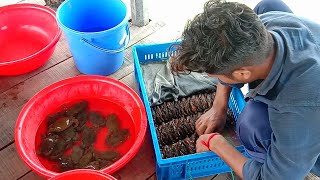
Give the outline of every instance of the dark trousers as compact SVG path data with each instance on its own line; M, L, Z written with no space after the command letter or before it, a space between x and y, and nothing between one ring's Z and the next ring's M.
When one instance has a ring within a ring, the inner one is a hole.
M246 104L246 105L239 117L236 124L237 132L241 141L249 155L254 159L262 163L265 159L268 147L270 147L272 130L270 126L269 118L268 113L268 106L261 102L255 101L251 98ZM292 13L291 9L281 0L262 0L253 10L258 14L265 13L271 11L280 11Z

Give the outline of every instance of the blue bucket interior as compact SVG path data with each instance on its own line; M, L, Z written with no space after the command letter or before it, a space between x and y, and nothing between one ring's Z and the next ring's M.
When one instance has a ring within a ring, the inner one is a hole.
M122 22L126 19L127 11L126 5L120 0L67 0L59 7L57 15L62 25L69 29L80 32L97 32L107 30L112 28L118 25L127 22Z

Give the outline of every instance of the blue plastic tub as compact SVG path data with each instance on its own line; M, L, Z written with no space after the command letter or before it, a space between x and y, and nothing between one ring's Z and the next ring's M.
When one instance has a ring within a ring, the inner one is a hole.
M168 55L167 51L169 46L174 43L166 43L164 44L155 44L135 45L132 50L134 59L135 78L139 87L140 93L146 108L147 115L156 158L156 168L157 178L161 180L176 179L174 180L183 179L190 179L218 174L228 172L232 171L223 160L215 154L211 152L193 154L189 155L171 158L164 159L162 158L153 119L142 74L140 63L143 63L159 61L165 61L168 59ZM229 106L233 112L235 119L237 119L245 104L244 100L243 95L239 89L233 89L231 95L230 94ZM248 157L243 147L241 146L236 148L243 154Z
M108 75L117 71L123 63L124 59L124 51L130 39L128 20L129 16L127 6L120 0L67 0L61 4L57 10L57 20L66 37L77 68L81 72L85 74L96 75Z

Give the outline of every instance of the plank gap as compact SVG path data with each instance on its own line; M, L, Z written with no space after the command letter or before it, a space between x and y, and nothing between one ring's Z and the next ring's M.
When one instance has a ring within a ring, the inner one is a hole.
M213 180L219 175L217 174L215 175L210 179Z
M53 64L53 65L46 68L38 72L33 75L32 75L29 77L28 77L22 81L14 85L0 93L4 93L17 86L20 84L21 84L26 81L34 77L47 70L67 60L71 58L73 58L71 57L73 56L69 57L65 59L64 59L61 61L55 64Z
M119 81L120 81L129 76L132 75L133 71L130 72L126 75L119 79Z
M33 171L31 170L30 170L18 178L17 179L17 180L21 179L31 172Z
M156 172L154 172L154 173L150 175L150 176L145 179L147 180L151 180L151 178L156 176Z
M0 152L1 151L14 143L14 140L10 142L6 145L0 148Z

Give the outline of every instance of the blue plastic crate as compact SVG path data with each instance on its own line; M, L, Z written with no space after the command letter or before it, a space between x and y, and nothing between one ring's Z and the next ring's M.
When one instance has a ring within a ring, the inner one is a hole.
M171 158L163 159L161 155L160 148L150 107L140 65L142 63L161 61L166 61L168 58L168 49L173 43L166 43L162 44L149 44L135 45L132 49L134 60L135 77L140 91L140 95L142 98L145 105L152 139L156 158L156 168L157 178L162 180L163 179L190 179L217 174L223 173L232 171L229 167L219 156L211 152L200 153ZM239 89L233 89L231 95L230 94L229 106L233 112L235 119L237 119L245 104L243 95ZM243 147L241 146L235 148L247 157L247 155Z

